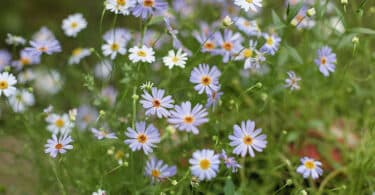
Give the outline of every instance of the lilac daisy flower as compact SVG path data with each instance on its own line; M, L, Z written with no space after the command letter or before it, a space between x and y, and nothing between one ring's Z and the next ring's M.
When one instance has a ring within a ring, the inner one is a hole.
M213 110L215 108L220 99L223 94L223 92L219 91L212 91L208 94L206 95L208 96L207 99L206 108L208 108L212 106Z
M211 52L218 47L214 39L215 38L212 33L210 29L214 27L209 27L206 23L202 23L200 26L201 32L195 31L193 33L194 38L201 44L201 51L204 52Z
M6 50L0 50L0 71L2 71L3 70L5 66L9 65L10 62L12 57L11 58L11 54Z
M220 88L219 81L219 77L221 73L218 68L214 65L211 69L208 64L200 64L200 65L192 70L190 78L190 82L197 84L194 88L201 95L204 91L208 94L210 94L212 90L213 91L218 91Z
M190 169L193 175L199 178L199 180L206 180L204 179L210 180L216 176L219 169L220 160L219 159L219 155L214 153L214 150L204 149L203 150L199 150L194 152L191 159L190 158L189 162L191 165Z
M250 21L245 18L241 17L236 20L235 24L238 28L240 30L247 34L245 35L254 36L259 36L261 33L260 29L256 21L254 20L252 20Z
M331 48L327 46L323 46L322 48L318 49L317 54L319 56L315 59L315 63L319 68L320 72L325 76L329 76L330 72L334 72L335 71L336 55L337 54L333 53Z
M288 78L285 80L286 84L286 87L290 88L290 90L299 90L300 88L299 84L298 83L301 79L299 76L298 78L294 71L288 71L287 74L288 74Z
M175 175L177 171L177 170L176 166L169 166L162 161L163 160L158 160L157 158L153 157L151 157L147 163L145 169L145 174L151 178L152 182L153 183L157 181L159 181L157 182L163 181Z
M70 136L66 134L62 135L58 138L57 138L56 134L52 134L52 139L48 139L47 144L45 144L45 153L49 153L51 157L55 158L59 152L61 154L68 152L66 151L74 148L73 147L70 143L73 141Z
M28 65L39 64L41 59L40 60L40 55L34 55L32 52L24 50L21 50L20 55L20 59L16 61L15 61L11 64L18 70L20 70L24 67Z
M30 41L30 45L33 47L29 47L25 49L26 51L31 52L35 55L40 55L44 53L50 55L54 53L61 52L61 48L60 43L55 39L51 39L53 40L34 41Z
M148 116L151 115L157 115L158 118L167 117L171 114L170 113L167 109L173 108L173 102L174 102L171 96L168 96L164 97L164 95L165 91L154 87L151 90L151 94L149 94L146 90L142 96L143 100L140 101L144 108L148 110L144 113Z
M90 125L96 121L99 115L97 110L94 108L88 105L82 105L78 108L76 120L77 127L81 130L83 130L90 126Z
M129 127L127 132L125 134L130 138L125 140L125 144L128 144L132 151L140 150L143 149L143 150L146 155L152 152L154 147L156 147L155 143L156 144L160 142L160 135L158 129L156 129L151 123L146 129L146 123L144 122L138 122L136 123L136 127L137 128L133 129Z
M187 101L182 103L181 106L177 105L175 106L175 110L171 111L171 115L169 119L168 118L168 122L175 125L175 127L182 131L192 132L194 134L198 134L200 130L196 127L208 122L207 114L208 116L208 114L206 110L202 105L198 104L192 109L191 103Z
M169 4L162 0L138 0L138 4L136 6L133 10L133 15L137 17L142 17L140 18L145 19L150 16L161 13L167 10Z
M248 120L246 121L242 121L241 126L241 127L237 125L234 125L234 134L229 136L230 141L231 139L230 145L234 147L233 153L236 154L241 155L242 157L246 157L247 151L251 157L255 157L254 150L255 150L259 152L262 152L265 147L266 147L267 143L265 134L260 134L262 130L260 128L255 130L255 122L251 121L252 120Z
M301 174L305 178L307 178L311 176L314 179L316 179L323 174L323 171L321 167L322 165L322 163L312 158L306 157L304 157L300 159L300 160L302 164L297 168L297 172Z
M95 129L97 128L92 128L91 131L95 136L96 138L97 136L97 139L101 140L105 138L110 139L117 139L117 137L115 133L111 132L108 130L106 130L102 128L99 129L101 130Z
M222 37L221 33L216 33L215 36L216 41L220 48L213 50L213 54L223 55L223 62L226 63L230 60L231 57L238 53L241 49L241 45L242 39L243 39L239 33L234 33L230 30L226 29L223 36Z
M263 36L266 41L264 45L261 47L260 51L269 54L274 55L279 48L279 47L281 40L278 36L274 34L270 35L271 34L264 33L264 35Z
M240 164L236 161L234 157L228 157L225 151L223 149L221 155L220 153L220 157L224 162L225 164L228 169L232 169L233 174L234 173L237 172L238 168L241 168Z

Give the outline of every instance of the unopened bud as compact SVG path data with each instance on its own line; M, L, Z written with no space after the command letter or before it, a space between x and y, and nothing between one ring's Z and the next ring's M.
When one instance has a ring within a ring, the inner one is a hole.
M287 179L286 184L287 186L288 184L288 186L293 184L293 183L292 179Z
M352 43L354 44L358 44L359 42L359 38L356 36L355 35L352 39Z
M131 97L135 100L138 100L139 98L140 97L136 94L135 94Z
M179 183L175 180L172 180L171 183L173 185L177 185Z
M315 8L311 8L307 10L307 15L310 17L314 16L316 13L316 12Z
M226 16L223 20L222 22L225 27L228 27L232 25L233 23L232 19L228 16Z
M341 0L341 3L344 4L348 4L348 0Z

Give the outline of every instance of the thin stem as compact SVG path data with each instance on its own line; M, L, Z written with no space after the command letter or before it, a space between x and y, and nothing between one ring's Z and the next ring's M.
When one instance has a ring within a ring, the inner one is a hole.
M341 173L345 173L346 169L345 167L338 169L332 172L326 177L325 178L322 182L319 188L318 193L318 194L322 194L323 191L325 186L327 185L329 181Z

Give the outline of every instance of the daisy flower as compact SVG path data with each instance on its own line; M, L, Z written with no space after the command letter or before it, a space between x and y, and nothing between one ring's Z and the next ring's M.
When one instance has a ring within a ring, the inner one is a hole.
M243 48L239 54L233 59L241 61L244 60L244 69L258 68L259 67L259 63L256 63L256 58L257 52L256 48L257 42L252 40L250 40L249 43L249 47L245 48Z
M105 190L99 189L98 190L98 191L92 193L92 195L106 195L107 194Z
M55 158L58 154L58 153L62 154L67 152L67 150L69 150L73 149L73 145L71 145L72 140L73 141L70 136L66 134L62 135L58 138L57 138L56 134L52 134L52 139L48 139L47 144L45 144L45 153L49 153L51 157Z
M63 20L62 25L62 29L63 29L65 34L70 37L76 37L78 33L87 27L87 22L83 16L82 14L78 13L77 14L69 15L67 18Z
M198 104L192 109L191 103L187 101L188 102L183 102L180 106L178 105L175 106L175 110L171 111L171 115L169 119L168 120L169 123L174 124L174 126L178 129L182 131L192 132L194 134L198 134L200 130L196 127L208 122L207 114L208 116L208 114L205 108L200 104Z
M255 157L254 150L255 150L259 152L262 152L265 147L266 147L267 143L265 134L260 134L262 130L260 128L255 130L255 122L251 121L252 120L246 120L248 121L243 121L242 120L241 127L238 125L234 125L234 134L229 136L230 141L231 139L230 146L235 147L232 153L240 155L244 158L248 152L251 157Z
M163 0L137 0L138 4L136 6L133 10L133 15L137 17L142 17L140 18L145 19L150 16L157 14L159 14L167 10L168 8L168 3L167 3Z
M57 133L65 134L70 133L74 125L72 121L70 119L68 114L64 114L60 115L56 114L51 114L46 118L46 122L50 124L47 127L48 130L54 134L59 134Z
M218 55L222 55L223 57L223 62L226 63L230 60L231 57L238 53L241 49L241 45L242 39L243 39L239 33L233 33L231 30L225 29L223 37L220 32L215 34L215 39L219 47L218 49L213 50L213 54Z
M32 41L30 41L30 43L31 47L27 47L25 50L29 52L31 52L35 55L40 55L44 53L48 54L46 55L51 55L54 53L56 53L61 52L61 48L60 43L55 39L51 39L53 40Z
M221 158L224 162L224 163L228 169L232 169L232 173L233 173L237 172L238 168L241 168L240 164L236 161L234 157L228 157L225 151L223 149L222 152L220 155L220 160Z
M212 91L208 94L207 95L207 102L205 107L208 108L212 106L213 110L215 108L220 99L223 94L223 92L219 91Z
M322 165L322 163L312 158L306 157L304 157L300 159L300 160L302 164L297 168L297 172L301 174L305 178L312 177L312 179L316 179L323 174L323 171L321 167Z
M101 79L103 80L108 79L111 74L112 70L112 62L106 59L96 64L94 69L94 73L96 77Z
M111 132L108 130L106 130L102 128L99 130L95 128L92 128L91 131L98 140L101 140L105 138L110 139L117 139L117 137L115 133Z
M257 12L262 6L262 0L234 0L234 4L245 10L247 13L249 10L249 9L253 11L253 12Z
M47 27L43 26L44 27L41 27L39 31L38 31L32 36L32 40L35 41L41 41L56 40L56 39L54 35Z
M87 128L89 126L96 121L99 115L97 110L94 108L88 105L82 105L78 108L77 113L76 124L79 129L83 130Z
M170 113L167 109L173 108L173 102L174 102L171 96L168 96L164 97L164 95L165 91L154 87L151 90L151 94L149 94L146 90L142 96L143 99L140 102L143 106L147 110L145 114L148 116L151 115L157 115L158 118L167 117L171 114Z
M110 11L115 13L116 14L128 15L130 14L130 10L136 5L136 0L106 0L105 5L106 9Z
M256 36L260 35L261 32L257 23L255 20L250 21L245 18L241 17L236 20L235 24L238 28L238 29L242 31L247 35L252 36Z
M107 40L115 40L115 42L119 42L120 41L125 42L126 45L132 38L132 36L130 32L124 28L116 28L114 29L109 30L103 35L103 39L106 41Z
M116 58L117 54L119 54L124 55L126 52L126 42L120 40L112 39L108 39L104 45L102 46L103 54L106 56L110 56L112 60Z
M266 33L265 32L263 36L266 41L264 45L262 46L260 50L261 52L273 55L275 54L279 47L281 40L277 35L270 35Z
M172 26L169 18L168 17L164 17L164 21L166 25L169 35L173 36L172 37L173 47L177 49L179 49L183 47L182 43L181 42L177 37L178 31L176 29L172 28Z
M28 65L37 64L39 64L41 59L40 60L40 55L34 55L33 53L28 51L24 49L25 50L21 50L20 55L20 59L13 62L12 61L12 65L17 69L20 70L24 67Z
M8 45L13 45L15 46L22 45L26 44L26 40L23 37L15 35L9 33L8 32L7 37L5 41Z
M72 53L71 58L70 56L69 61L68 63L72 65L73 64L79 64L82 59L90 55L91 55L91 50L87 48L77 48L73 50Z
M163 160L158 160L157 158L153 157L151 157L147 162L145 169L145 174L151 178L152 182L153 183L157 181L163 181L175 175L177 171L177 170L176 166L169 166L162 161Z
M3 94L7 97L14 95L16 93L16 89L14 86L17 82L17 81L13 74L11 74L7 72L2 72L4 73L0 73L0 96Z
M288 71L288 73L287 71L288 77L289 78L285 79L286 85L286 87L290 88L292 90L299 90L300 88L299 84L298 83L301 79L299 76L298 78L294 71Z
M36 72L35 77L35 87L37 91L43 94L54 94L58 93L61 89L63 85L63 80L59 72L55 70L50 70L48 71L44 70L40 70Z
M139 61L144 62L151 63L155 61L155 57L154 55L155 53L153 49L148 47L144 45L141 47L136 46L134 47L129 49L130 55L129 54L129 59L134 63L141 62Z
M184 53L180 48L176 53L174 50L170 50L168 53L168 56L165 56L163 59L164 64L171 69L175 66L178 66L182 68L185 68L185 65L188 58L187 57L187 53Z
M337 54L333 53L331 48L327 46L323 46L322 48L318 49L317 53L318 57L315 59L315 63L319 68L320 72L325 76L328 77L331 71L333 73L335 71L336 55Z
M214 65L211 69L210 66L206 64L199 64L199 66L193 69L191 73L190 80L192 83L196 84L194 88L200 94L204 93L205 91L208 95L212 91L217 91L220 89L219 80L221 73L218 68Z
M101 98L102 98L107 102L108 102L109 105L112 106L114 105L118 94L118 91L112 86L108 86L102 89L100 94Z
M158 129L156 129L151 123L146 129L146 123L144 122L138 122L136 123L136 127L137 128L133 129L129 127L127 132L125 134L130 138L125 140L125 144L128 144L132 151L140 150L142 149L146 155L152 152L153 152L153 148L157 146L154 144L156 144L160 142L160 135Z
M1 51L0 49L0 71L2 71L3 70L5 66L10 65L10 64L12 57L10 53L6 50L2 49Z
M199 150L194 152L191 159L190 158L189 162L191 165L190 169L193 175L199 178L199 180L210 180L216 176L219 169L220 160L219 159L219 155L214 153L214 150L204 149L203 150Z
M194 38L201 44L201 51L204 52L211 52L218 47L215 41L215 37L210 30L210 28L207 24L203 23L202 25L201 23L201 32L195 31L193 33Z
M27 107L32 106L35 104L35 99L33 94L26 90L17 90L15 94L9 98L9 103L11 106L14 112L23 112L25 111Z

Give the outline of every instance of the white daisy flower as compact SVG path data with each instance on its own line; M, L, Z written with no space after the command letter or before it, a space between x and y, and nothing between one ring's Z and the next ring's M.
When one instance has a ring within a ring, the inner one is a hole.
M47 127L47 129L51 132L55 134L61 133L62 134L70 133L72 128L73 128L74 124L70 119L68 114L64 114L60 115L56 114L51 114L47 116L46 120L49 124Z
M61 89L63 85L63 81L61 77L60 73L55 70L43 71L45 70L36 72L35 77L35 87L37 91L43 94L54 94L58 93Z
M15 94L9 98L9 103L11 106L14 112L23 112L27 109L26 108L35 104L35 99L33 94L26 90L17 90Z
M110 56L112 60L116 58L117 54L119 54L124 55L126 52L126 47L125 49L126 44L127 43L121 40L112 39L108 39L104 45L102 46L103 54L106 56Z
M199 178L199 180L206 180L204 179L210 180L215 177L216 177L219 167L220 162L219 155L214 153L214 150L204 149L203 150L199 150L194 152L191 159L190 158L189 162L191 165L190 169L193 175Z
M57 138L56 134L52 134L52 139L48 139L47 144L45 144L45 153L49 153L51 157L55 158L56 157L58 153L62 154L67 152L67 150L73 149L73 146L69 144L73 141L71 138L72 137L65 134Z
M78 13L76 14L70 15L65 19L63 21L62 25L62 29L63 29L65 34L70 37L76 37L78 33L87 27L87 22L83 16L82 14Z
M137 46L134 47L129 49L130 55L129 54L129 59L134 63L141 62L139 61L144 62L151 63L155 61L155 55L154 57L155 52L154 52L153 48L148 48L147 46L143 45L141 48Z
M3 94L7 97L14 95L16 92L16 88L14 86L17 82L16 78L11 74L7 72L2 72L4 73L0 73L0 97Z
M9 33L8 32L7 37L5 41L8 45L13 45L15 46L22 45L26 44L26 42L25 38L24 38L20 36L14 35Z
M82 59L90 55L91 54L91 50L87 48L77 48L73 50L72 53L71 58L70 56L69 61L68 63L72 65L73 64L79 64Z
M255 150L261 153L266 146L267 145L266 136L267 135L261 134L262 129L259 129L261 128L255 130L255 122L251 121L252 120L248 120L247 121L243 121L242 120L241 127L238 125L234 125L234 134L229 136L230 141L231 139L230 146L235 147L232 153L240 155L244 158L248 152L251 157L255 157L254 151Z
M314 179L316 179L323 174L323 171L321 167L322 165L322 163L313 159L314 158L304 157L300 159L300 160L302 164L297 168L297 172L301 174L305 178L307 178L311 176Z
M255 12L257 12L262 6L262 0L234 0L234 4L245 10L246 12L250 9Z
M95 69L94 70L95 76L103 80L107 79L110 75L112 71L112 66L111 61L107 60L104 60L95 65Z
M164 64L170 69L174 67L174 66L178 66L182 68L185 68L185 65L188 58L187 57L188 54L184 52L180 49L176 52L174 50L170 50L168 53L168 56L165 56L163 59Z
M92 195L106 195L107 194L105 190L99 189L98 190L98 191L92 193Z
M135 8L136 2L137 4L136 0L107 0L105 3L105 5L106 9L110 11L115 13L116 14L129 15L130 13L130 11L134 6Z

